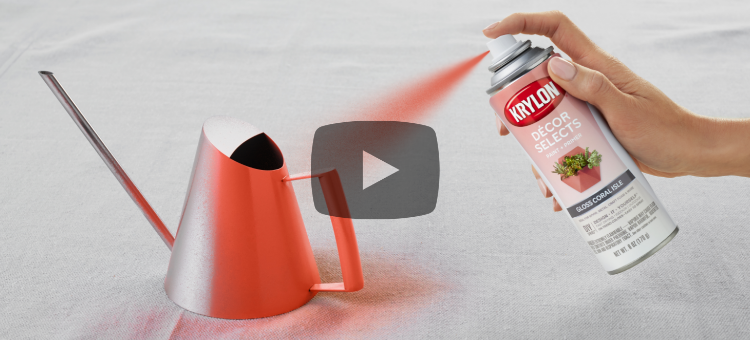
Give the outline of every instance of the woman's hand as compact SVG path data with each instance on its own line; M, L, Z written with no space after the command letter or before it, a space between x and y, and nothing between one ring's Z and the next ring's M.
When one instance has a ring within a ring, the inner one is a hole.
M533 34L546 36L561 50L571 57L573 63L558 57L552 58L548 64L548 70L552 79L570 94L591 104L598 108L607 121L613 133L644 173L662 177L739 175L750 177L750 119L716 119L697 115L675 103L656 87L634 73L621 62L592 42L572 21L559 11L537 13L516 13L484 29L484 35L493 39L506 34ZM508 135L508 130L496 116L498 130L501 135ZM552 196L541 180L537 180L546 198ZM553 206L555 211L561 211L560 207L555 200Z

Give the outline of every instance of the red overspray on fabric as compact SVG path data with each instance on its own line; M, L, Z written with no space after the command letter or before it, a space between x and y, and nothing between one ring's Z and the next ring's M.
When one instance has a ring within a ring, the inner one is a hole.
M436 271L430 270L415 259L405 258L384 252L376 251L362 254L363 269L368 284L361 290L350 294L320 293L304 306L290 312L272 317L242 320L231 320L208 317L187 311L176 306L164 296L156 297L133 296L130 304L113 304L102 310L97 310L86 324L75 328L71 334L86 338L157 338L182 339L205 338L250 338L257 339L280 338L311 338L369 337L380 334L385 330L396 328L412 323L421 315L420 311L431 306L437 306L449 296L448 292L458 288L445 282ZM321 279L326 282L339 281L342 277L338 270L339 263L336 248L315 249L315 259L319 266ZM150 280L139 281L139 289L157 289L159 278L153 276Z

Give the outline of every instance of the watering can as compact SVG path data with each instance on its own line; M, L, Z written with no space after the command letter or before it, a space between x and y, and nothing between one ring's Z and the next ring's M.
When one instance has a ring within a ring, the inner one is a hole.
M319 292L352 292L360 290L364 283L356 237L338 172L334 168L289 176L283 156L276 144L262 131L243 121L223 116L209 118L203 125L179 226L174 238L170 232L117 162L51 73L40 70L40 75L172 252L164 285L168 297L178 305L190 311L212 317L230 319L245 319L272 316L291 311L305 304ZM328 207L337 245L343 282L322 284L307 235L291 181L318 177Z

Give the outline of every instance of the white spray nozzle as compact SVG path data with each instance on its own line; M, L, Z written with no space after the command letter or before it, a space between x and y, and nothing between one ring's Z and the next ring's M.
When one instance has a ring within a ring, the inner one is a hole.
M487 41L487 45L494 59L495 58L504 55L506 51L517 43L517 40L511 34L507 34L499 37L488 42Z

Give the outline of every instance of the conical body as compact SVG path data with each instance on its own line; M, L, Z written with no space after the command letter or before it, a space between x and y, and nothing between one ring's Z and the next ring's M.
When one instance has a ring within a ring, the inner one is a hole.
M264 133L247 123L228 117L213 117L204 123L187 193L182 216L175 240L165 284L167 295L177 304L190 311L217 318L240 319L264 317L284 313L299 307L314 297L315 293L309 290L320 279L291 182L281 181L288 173L283 157L275 144Z

